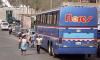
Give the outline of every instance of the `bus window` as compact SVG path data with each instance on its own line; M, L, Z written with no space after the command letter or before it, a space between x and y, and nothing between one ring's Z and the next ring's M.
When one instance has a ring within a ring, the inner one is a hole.
M41 15L41 23L39 24L42 24L43 19L43 15Z
M59 16L59 11L57 11L56 14L56 22L55 20L56 23L54 24L58 24Z
M54 24L54 21L53 23L54 19L54 13L52 13L52 19L51 23Z
M53 12L52 15L51 24L57 24L58 16L58 12Z
M47 24L47 14L45 14L45 19L44 24Z
M44 24L44 13L42 16L42 24Z
M40 14L39 17L38 24L41 24L41 18L42 18Z
M48 13L47 20L47 24L49 24L50 19L50 15Z
M42 15L40 15L39 23L37 24L41 24L42 19Z
M52 14L50 14L50 19L49 24L52 24Z
M37 25L39 22L40 16L38 15L35 17L37 18L36 23Z
M56 13L54 11L53 13L52 20L52 24L55 24L56 17Z
M56 11L54 14L54 24L57 24L58 17L58 13Z
M43 13L42 18L42 24L44 24L45 15Z
M52 21L52 13L49 13L47 19L47 24L53 24L51 23Z

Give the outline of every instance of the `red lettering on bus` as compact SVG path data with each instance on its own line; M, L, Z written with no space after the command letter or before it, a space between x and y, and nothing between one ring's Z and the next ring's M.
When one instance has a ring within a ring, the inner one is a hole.
M81 23L79 22L86 23L87 23L91 21L92 17L93 16L87 16L89 17L83 16L72 16L72 14L69 14L65 15L65 22L76 22Z
M89 16L86 21L86 22L90 22L90 21L92 18L92 16Z
M85 19L87 18L84 16L81 17L81 22L84 23L87 21Z
M72 14L67 14L65 17L65 21L71 21L72 23Z

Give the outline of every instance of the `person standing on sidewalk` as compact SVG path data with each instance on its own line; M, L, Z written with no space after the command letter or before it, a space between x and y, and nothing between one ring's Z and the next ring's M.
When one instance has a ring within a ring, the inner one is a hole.
M40 50L42 42L42 38L39 36L37 36L36 39L35 43L36 42L37 49L37 53L40 54Z
M30 37L31 39L31 48L35 47L34 46L35 36L35 32L32 32L32 36Z
M19 37L19 41L18 48L21 49L21 43L23 32L20 32L18 36Z
M22 35L21 46L21 55L26 55L26 51L28 47L28 44L27 43L28 41L25 34L23 37Z

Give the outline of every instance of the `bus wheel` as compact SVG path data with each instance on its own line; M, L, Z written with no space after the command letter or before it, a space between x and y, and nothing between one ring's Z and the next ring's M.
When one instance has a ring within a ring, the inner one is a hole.
M52 51L51 52L53 57L54 57L58 56L54 53L54 50L52 46Z
M51 53L51 45L49 43L48 50L49 55L53 55Z

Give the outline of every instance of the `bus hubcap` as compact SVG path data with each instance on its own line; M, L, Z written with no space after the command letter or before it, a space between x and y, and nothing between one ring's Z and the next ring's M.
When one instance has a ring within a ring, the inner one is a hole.
M52 55L55 56L53 49L53 46L52 49Z
M49 44L49 50L48 48L50 54L51 50L51 49Z

